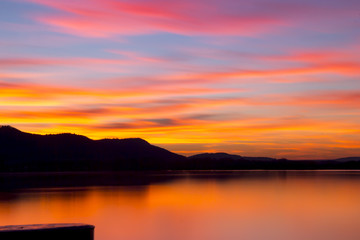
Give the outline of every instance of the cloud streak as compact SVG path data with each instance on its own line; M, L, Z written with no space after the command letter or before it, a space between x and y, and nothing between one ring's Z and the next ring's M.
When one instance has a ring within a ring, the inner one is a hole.
M11 14L2 15L0 50L0 119L3 124L11 124L24 130L39 133L74 132L95 138L110 137L140 137L175 151L188 154L206 151L224 151L249 155L303 158L327 156L359 155L359 102L360 50L358 42L360 38L358 12L360 2L349 0L330 0L325 3L306 0L255 0L251 1L219 0L150 1L136 0L20 0L3 2L3 6L12 10Z
M249 35L257 33L266 32L275 27L283 25L283 20L279 18L277 14L249 14L246 9L237 13L223 7L219 2L195 1L190 1L172 2L159 0L153 1L116 1L112 0L100 1L82 1L84 0L67 1L30 0L32 2L56 9L61 12L54 15L39 15L34 17L39 21L48 25L55 27L60 31L78 35L94 37L108 37L114 35L129 35L144 34L160 32L166 32L189 35L198 34L211 35L215 34L236 35Z
M87 1L83 0L65 1L35 0L28 1L58 10L56 14L34 16L38 21L51 26L60 31L78 35L94 37L107 37L115 35L128 35L145 34L161 32L189 35L252 35L262 33L269 33L279 28L298 26L299 22L311 19L321 22L325 19L329 21L333 20L334 15L341 17L348 16L355 13L351 7L347 9L346 4L330 4L325 8L319 4L306 1L292 1L291 3L283 1L254 1L250 2L220 1L190 1L172 2L160 0L152 1L133 1L97 0ZM349 3L354 5L353 1Z

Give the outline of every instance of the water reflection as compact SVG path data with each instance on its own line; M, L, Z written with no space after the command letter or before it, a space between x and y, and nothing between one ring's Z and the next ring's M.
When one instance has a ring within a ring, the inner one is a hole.
M331 239L360 239L359 225L360 219L360 172L354 171L248 171L214 172L205 171L201 172L185 172L137 174L133 173L119 174L75 174L41 175L3 175L0 179L0 225L64 222L82 222L96 225L96 240L107 240L124 239L129 240L202 239L206 240L235 239L253 240L262 239Z

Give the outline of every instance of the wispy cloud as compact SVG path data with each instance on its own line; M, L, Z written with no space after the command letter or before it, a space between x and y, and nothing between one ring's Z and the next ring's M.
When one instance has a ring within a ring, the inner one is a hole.
M4 2L4 8L10 7L13 12L3 15L0 24L2 32L0 43L0 117L2 124L10 124L25 130L39 133L74 132L95 138L110 137L140 137L175 151L188 154L206 151L225 151L250 155L303 158L314 156L334 156L359 154L359 103L360 49L358 44L360 37L358 13L360 2L349 0L333 0L324 2L305 0L255 0L251 1L215 0L153 1L133 0L19 0Z
M243 9L239 6L236 6L238 11L224 8L220 2L194 1L168 2L170 1L131 1L133 2L108 0L106 1L84 1L80 0L72 1L64 1L30 0L33 2L53 8L61 12L54 15L38 15L34 18L41 22L55 27L60 31L79 35L97 37L106 37L114 35L127 35L166 32L189 35L198 34L204 34L249 35L261 32L268 32L273 28L283 25L284 21L277 14L255 14L247 11L252 11L251 6L245 5Z

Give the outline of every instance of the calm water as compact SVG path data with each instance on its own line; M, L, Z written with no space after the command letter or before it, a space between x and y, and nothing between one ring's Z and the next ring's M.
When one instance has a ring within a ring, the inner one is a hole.
M131 173L125 175L115 174L90 175L22 176L0 176L0 225L71 222L81 222L95 225L95 240L186 240L230 240L234 239L251 240L263 239L268 240L298 240L312 239L321 240L360 239L360 172L356 171L241 171L211 173L207 172L193 173L156 174L139 176Z

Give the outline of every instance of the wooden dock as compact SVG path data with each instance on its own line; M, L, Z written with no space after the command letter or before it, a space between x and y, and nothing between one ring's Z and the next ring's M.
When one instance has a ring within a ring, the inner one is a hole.
M73 223L67 223L65 224L45 224L23 225L18 225L0 226L0 239L3 240L94 240L94 226L85 224Z

